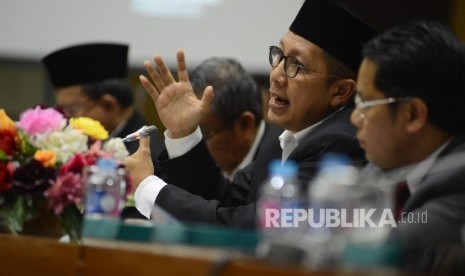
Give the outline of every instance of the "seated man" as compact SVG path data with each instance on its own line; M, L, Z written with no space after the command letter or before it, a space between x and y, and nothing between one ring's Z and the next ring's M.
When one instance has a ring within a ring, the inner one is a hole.
M140 183L135 193L136 205L139 211L148 217L155 202L176 217L184 221L233 227L252 228L256 226L256 203L259 197L260 186L267 177L269 164L273 159L292 160L299 164L298 178L305 184L313 177L319 160L324 153L337 152L345 154L360 162L363 155L355 137L355 129L350 123L349 118L353 108L353 98L355 91L355 72L359 65L362 44L374 36L375 32L347 10L329 1L323 0L306 0L289 30L280 41L278 46L269 46L269 60L272 67L270 75L270 99L268 115L269 122L278 125L268 129L255 162L238 173L232 183L228 183L222 176L218 168L211 159L198 126L201 118L208 111L212 101L214 87L207 87L201 100L196 99L189 82L183 51L177 52L179 82L176 82L160 56L155 56L154 60L158 70L154 69L149 61L144 64L154 84L141 75L141 82L153 99L161 119L166 127L165 138L167 149L160 156L160 164L174 185L170 185L151 175L153 168L147 165L146 147L143 143L134 156L128 158L126 164L136 185Z
M257 84L251 75L246 72L239 62L231 58L224 58L214 57L206 60L194 69L190 77L193 89L198 98L202 98L204 89L208 86L213 86L215 90L215 96L209 111L200 121L199 125L208 148L214 161L221 169L225 177L232 181L236 172L250 164L255 159L266 127L262 117L262 101L260 91Z
M100 43L91 43L72 46L57 50L45 56L42 61L47 71L55 91L55 98L57 107L62 109L65 114L72 117L86 116L99 121L109 133L111 137L119 137L123 138L148 124L141 114L135 110L133 93L127 76L128 72L127 58L129 46L120 44ZM152 160L155 161L159 154L164 148L164 143L158 135L153 135L151 144ZM126 143L128 151L133 154L137 148L137 142Z
M55 97L57 105L67 115L73 117L85 116L100 121L111 136L123 138L148 124L141 114L136 111L134 104L134 95L127 76L128 72L127 56L129 46L120 44L100 43L91 43L71 46L52 52L43 58L42 62L46 68L55 91ZM164 143L160 136L156 134L151 137L150 149L152 162L156 162L158 156L164 148ZM123 217L141 217L135 208L125 208L123 212ZM138 146L138 142L130 142L125 144L129 153L134 153ZM155 173L163 179L167 178L159 168Z
M351 118L354 125L358 128L357 137L371 165L366 167L366 173L377 174L386 185L385 179L394 179L400 183L406 183L406 191L403 196L400 192L394 192L400 223L393 233L393 238L399 239L408 249L406 256L406 267L425 270L438 269L431 266L453 261L439 252L453 252L443 246L450 244L462 244L465 221L465 137L465 110L462 105L465 101L465 47L448 27L439 23L420 21L397 27L379 36L365 45L363 53L364 58L359 71L357 86L356 107ZM459 255L462 272L465 265L464 255L465 250ZM396 185L397 191L402 185Z

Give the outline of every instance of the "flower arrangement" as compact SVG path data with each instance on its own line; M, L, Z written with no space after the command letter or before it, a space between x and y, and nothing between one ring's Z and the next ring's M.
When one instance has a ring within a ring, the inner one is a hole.
M121 165L128 153L121 139L117 138L108 139L108 133L98 121L84 117L68 119L56 109L37 106L27 110L22 113L18 122L13 122L4 111L0 108L0 222L7 226L11 232L16 233L21 232L25 223L38 217L44 211L51 213L56 217L64 233L68 234L72 240L79 240L82 217L81 209L84 195L85 173L85 168L94 164L98 158L102 157L114 159ZM129 193L130 184L127 189Z

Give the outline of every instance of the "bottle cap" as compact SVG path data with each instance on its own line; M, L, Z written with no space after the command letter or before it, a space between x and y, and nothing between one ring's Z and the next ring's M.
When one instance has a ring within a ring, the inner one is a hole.
M283 164L281 164L281 160L277 159L270 161L269 168L269 174L272 175L278 175L276 174L282 175L288 177L294 177L297 173L297 171L298 167L296 162L292 160L288 160Z
M116 170L117 166L115 160L108 158L99 158L98 160L97 158L96 164L100 169L102 171L112 171Z

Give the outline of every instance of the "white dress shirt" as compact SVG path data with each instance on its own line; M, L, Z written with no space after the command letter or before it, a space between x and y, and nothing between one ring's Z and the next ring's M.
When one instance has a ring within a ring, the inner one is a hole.
M224 177L231 181L233 180L236 173L250 164L253 160L254 156L255 156L258 149L258 147L262 138L264 134L265 128L265 122L262 120L257 131L257 133L251 146L247 154L238 166L230 173L223 172Z
M135 205L138 211L147 218L150 218L153 206L160 191L167 183L161 179L154 175L152 175L143 180L136 190L134 195ZM186 153L202 140L202 136L199 126L191 135L178 139L171 138L168 129L164 132L166 148L170 159L178 157Z

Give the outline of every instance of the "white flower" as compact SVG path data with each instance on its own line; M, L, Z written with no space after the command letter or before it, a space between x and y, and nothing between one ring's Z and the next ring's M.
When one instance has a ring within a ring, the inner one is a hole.
M110 139L104 143L103 148L104 151L112 153L112 157L117 160L123 163L125 158L129 155L129 153L126 148L121 138L112 138Z
M43 135L38 135L34 137L32 142L35 146L44 150L50 150L55 152L57 156L57 161L63 163L67 162L74 154L84 152L89 149L87 145L88 141L88 137L79 130L74 129L72 126L68 125L63 131L59 131L53 132L49 134Z

